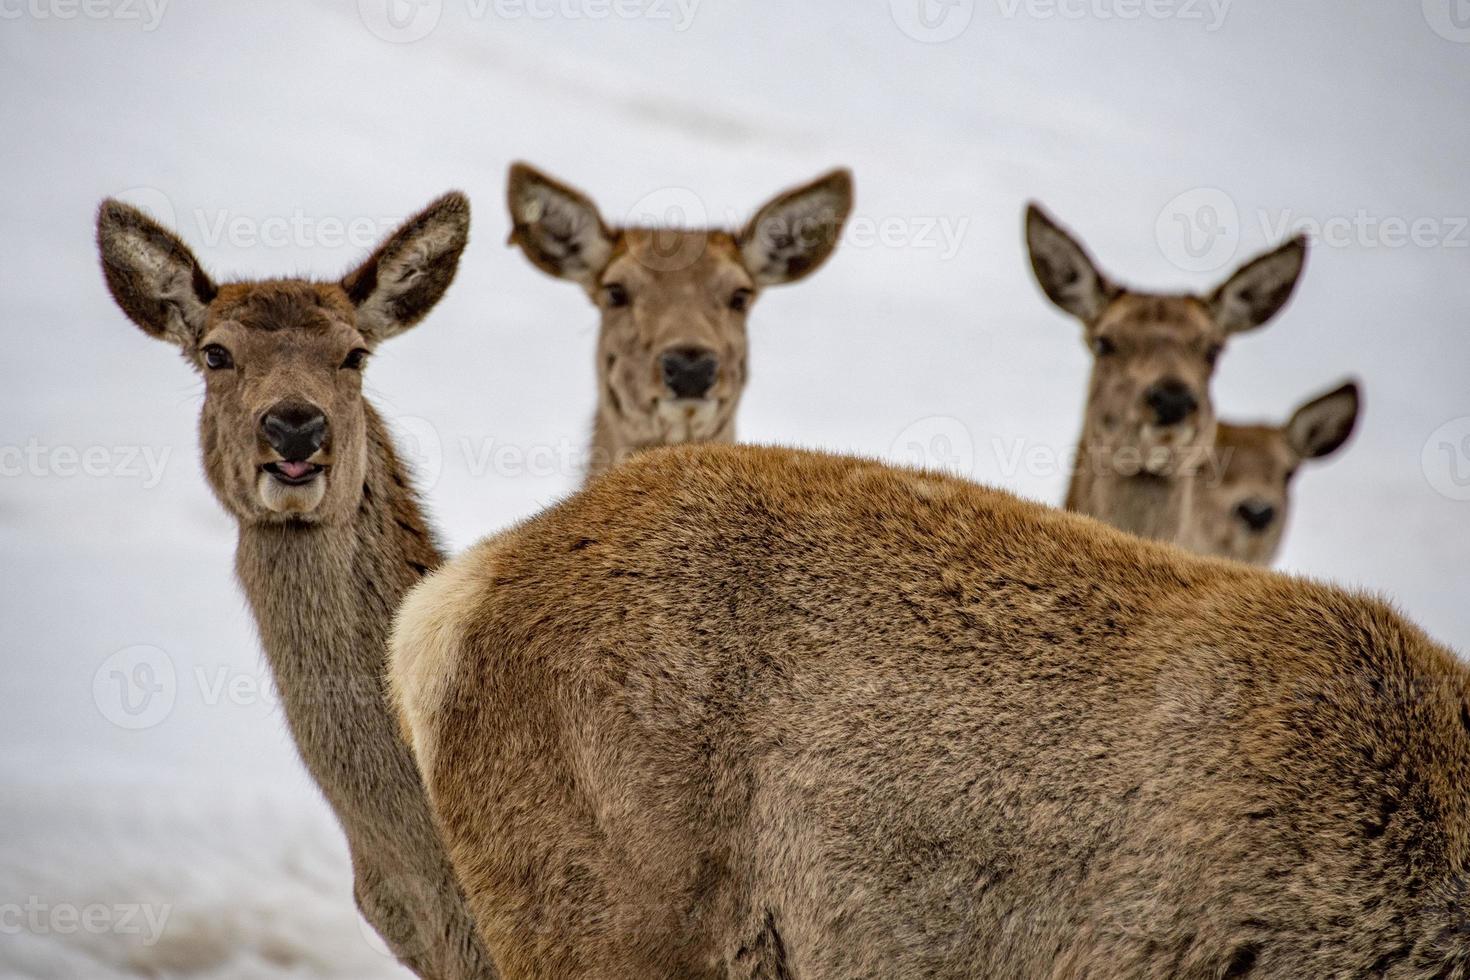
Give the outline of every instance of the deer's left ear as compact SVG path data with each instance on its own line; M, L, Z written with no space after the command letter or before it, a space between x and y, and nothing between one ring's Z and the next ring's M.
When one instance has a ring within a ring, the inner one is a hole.
M1307 245L1305 237L1296 237L1271 252L1256 258L1241 268L1209 297L1207 302L1215 318L1228 334L1250 330L1264 325L1282 309L1290 298L1305 264Z
M410 219L384 241L363 264L343 278L341 285L357 308L359 330L373 346L415 325L438 303L452 281L468 237L470 212L469 200L460 192L450 192Z
M762 207L738 235L738 242L745 266L759 286L794 282L812 273L825 262L836 248L843 227L853 205L853 185L851 173L845 169L837 169L811 182L780 194Z
M1354 430L1360 409L1361 400L1358 384L1350 382L1299 407L1286 427L1288 442L1301 459L1321 458L1334 452L1344 444Z

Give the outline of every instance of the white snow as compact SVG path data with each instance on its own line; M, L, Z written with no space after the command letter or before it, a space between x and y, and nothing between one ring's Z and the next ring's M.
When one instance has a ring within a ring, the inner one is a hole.
M1286 568L1386 594L1441 641L1470 643L1465 557L1470 548L1470 355L1465 98L1470 52L1438 0L1391 4L1090 0L924 0L971 23L947 43L919 43L900 30L920 0L805 0L800 4L683 0L393 0L401 12L442 15L426 38L394 44L372 34L385 2L0 0L0 316L10 348L0 372L0 603L5 673L0 704L0 976L402 976L352 910L344 845L289 743L230 565L234 531L202 481L193 434L201 387L178 357L131 326L106 296L91 241L95 205L119 194L176 226L217 277L342 273L395 221L453 186L472 195L475 227L456 285L428 322L387 346L369 370L371 394L416 446L433 515L456 549L568 493L578 476L557 459L581 447L591 409L595 314L575 287L547 279L504 245L503 177L510 160L523 157L590 192L612 220L669 209L733 224L776 191L841 163L857 172L855 227L832 263L807 282L763 295L752 315L753 376L741 418L742 437L944 463L1042 500L1059 501L1066 477L1044 460L1065 457L1078 427L1087 361L1076 326L1046 304L1031 280L1019 232L1024 201L1036 197L1078 232L1109 271L1136 285L1206 290L1297 220L1358 222L1333 244L1318 243L1295 301L1276 324L1231 346L1215 388L1226 417L1277 417L1350 373L1364 379L1367 415L1346 454L1300 475ZM1197 261L1179 248L1174 213L1222 203L1234 247ZM136 681L160 686L153 701L128 715L119 694ZM1419 223L1421 244L1385 244L1394 222ZM1017 443L1042 465L1013 470Z

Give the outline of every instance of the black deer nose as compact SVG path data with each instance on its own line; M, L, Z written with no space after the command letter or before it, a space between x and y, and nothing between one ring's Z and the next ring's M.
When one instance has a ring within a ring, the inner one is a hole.
M1265 501L1257 499L1249 499L1237 505L1236 512L1237 516L1253 531L1260 532L1267 528L1273 521L1276 513L1275 506Z
M718 368L718 359L714 352L703 348L684 347L671 349L661 355L660 360L663 382L678 398L699 398L704 396L714 384Z
M1145 395L1145 401L1154 413L1158 425L1169 426L1178 424L1194 413L1198 406L1198 402L1192 390L1183 382L1173 379L1169 379L1160 382L1151 387Z
M305 403L284 401L276 404L263 415L260 421L261 434L269 445L286 461L294 462L306 461L320 449L325 441L328 429L327 417L318 407Z

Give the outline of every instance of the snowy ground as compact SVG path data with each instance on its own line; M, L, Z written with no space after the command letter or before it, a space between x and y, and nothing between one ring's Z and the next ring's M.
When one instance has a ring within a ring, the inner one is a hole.
M12 352L0 362L0 596L5 677L0 696L0 976L399 976L352 911L343 845L288 742L229 564L234 534L201 480L193 436L200 386L179 359L128 324L104 294L90 239L98 199L121 194L176 226L218 276L341 272L396 220L451 186L469 191L477 212L459 280L428 322L384 351L368 376L374 398L414 442L437 521L456 548L567 493L577 475L556 460L581 445L592 404L593 312L575 288L546 279L505 246L502 179L509 160L524 157L592 192L611 218L664 211L671 202L730 224L778 189L839 163L855 168L860 202L852 233L832 263L807 283L763 296L752 318L753 378L743 409L742 436L948 464L1046 501L1059 500L1065 477L1043 459L1064 456L1077 430L1087 361L1074 325L1047 306L1030 280L1019 232L1023 203L1034 196L1081 233L1108 270L1139 285L1204 289L1300 221L1328 227L1288 313L1226 354L1215 391L1227 417L1273 417L1351 373L1367 386L1365 424L1345 456L1301 475L1285 566L1387 594L1438 637L1464 650L1470 642L1465 556L1470 547L1470 278L1464 94L1470 90L1470 32L1449 17L1452 3L1062 0L927 0L929 21L915 19L919 1L427 0L349 3L0 0L0 319ZM1020 445L1042 464L1010 466Z

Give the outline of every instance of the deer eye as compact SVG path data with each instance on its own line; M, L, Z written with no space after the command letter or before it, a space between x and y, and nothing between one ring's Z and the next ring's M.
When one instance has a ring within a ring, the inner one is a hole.
M1092 344L1092 349L1096 356L1101 357L1106 357L1117 353L1117 346L1110 338L1103 336L1096 337Z
M370 352L363 348L357 348L350 351L346 356L340 367L345 370L361 370Z
M753 299L754 294L752 290L745 288L740 288L733 293L728 301L728 305L730 309L736 312L747 312Z
M234 362L232 356L228 350L219 344L208 344L202 350L205 366L211 370L220 370L234 368Z
M604 286L602 290L605 304L613 309L629 306L630 298L626 288L620 283L609 283Z

